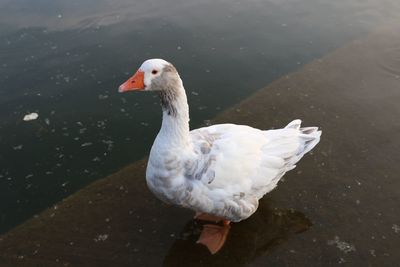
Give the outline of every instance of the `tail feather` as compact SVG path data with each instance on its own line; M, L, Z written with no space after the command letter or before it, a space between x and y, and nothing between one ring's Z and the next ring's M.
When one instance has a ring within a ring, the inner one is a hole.
M321 134L322 134L322 131L318 130L318 127L306 127L304 128L300 128L301 134L302 132L301 137L305 139L304 146L302 154L308 153L311 150L319 143Z
M300 119L295 119L297 120L294 120L288 124L285 128L288 128L286 129L290 128L294 129L299 130L300 127L302 122Z
M314 132L318 131L318 127L303 127L299 129L302 133L307 135L308 134L312 134Z
M275 187L277 183L286 172L295 168L297 163L302 157L316 146L320 140L321 132L317 127L307 127L301 128L301 120L294 120L288 124L285 128L265 131L264 132L268 141L262 148L264 158L263 159L264 165L270 177L273 176L273 180L270 180L269 190L271 190Z
M307 153L310 151L319 143L321 134L322 132L317 128L319 127L304 127L300 128L301 126L301 120L297 119L289 123L285 128L286 129L294 129L300 131L299 136L301 144L295 155L288 162L288 170L290 170L294 168L296 163Z
M284 159L286 171L294 168L296 164L304 155L310 151L319 143L321 134L322 132L316 127L305 127L301 128L301 120L294 120L287 125L284 129L269 130L264 132L270 141L262 147L263 151L269 156L275 156Z

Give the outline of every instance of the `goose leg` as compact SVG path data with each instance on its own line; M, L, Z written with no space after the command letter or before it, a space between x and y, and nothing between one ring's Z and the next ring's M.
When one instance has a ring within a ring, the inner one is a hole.
M216 223L222 221L224 221L224 218L213 215L208 214L206 213L196 212L194 219L199 220L207 221L211 222L215 222Z

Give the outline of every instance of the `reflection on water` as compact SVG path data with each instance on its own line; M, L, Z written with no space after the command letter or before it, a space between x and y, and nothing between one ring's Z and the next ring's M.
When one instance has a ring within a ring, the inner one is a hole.
M164 260L164 266L246 266L260 256L266 254L290 238L291 236L308 230L312 225L308 218L301 212L291 210L271 209L266 201L262 201L258 211L247 220L240 223L233 223L226 242L223 248L214 255L211 256L209 251L203 246L196 243L197 240L202 230L202 225L194 220L187 223L182 232L179 239L174 242Z

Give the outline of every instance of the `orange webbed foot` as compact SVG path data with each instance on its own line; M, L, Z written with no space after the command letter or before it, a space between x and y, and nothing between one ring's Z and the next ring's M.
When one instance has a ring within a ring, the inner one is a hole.
M203 229L201 234L197 242L207 247L209 251L213 254L217 253L223 246L224 245L228 235L230 228L229 221L223 220L223 226L219 225L209 224L203 225Z

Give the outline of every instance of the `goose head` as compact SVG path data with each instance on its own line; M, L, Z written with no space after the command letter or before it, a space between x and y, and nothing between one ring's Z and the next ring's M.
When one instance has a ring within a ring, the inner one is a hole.
M135 74L120 86L118 91L121 93L129 91L162 91L181 86L182 82L177 71L174 66L170 63L162 59L150 59L143 62L139 69L137 70Z

